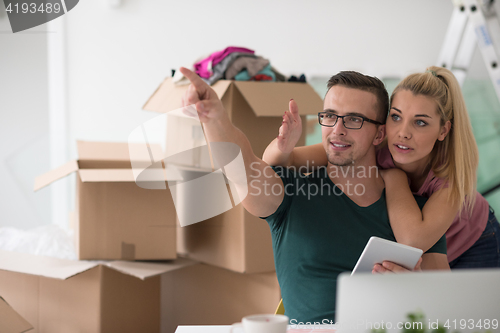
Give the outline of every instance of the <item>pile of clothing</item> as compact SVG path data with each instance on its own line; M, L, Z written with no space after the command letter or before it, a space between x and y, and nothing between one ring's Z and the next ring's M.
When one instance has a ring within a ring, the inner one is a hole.
M287 81L286 77L273 68L268 60L261 56L257 56L253 50L247 48L231 46L219 51L215 52L197 61L192 65L192 69L206 82L211 86L220 79L244 81ZM173 71L173 79L174 83L179 85L189 83L179 71ZM288 81L302 82L306 82L304 74L299 81L293 75Z

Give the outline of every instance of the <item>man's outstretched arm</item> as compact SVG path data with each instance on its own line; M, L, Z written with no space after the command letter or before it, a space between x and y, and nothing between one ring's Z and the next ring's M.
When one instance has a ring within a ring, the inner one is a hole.
M191 83L186 92L182 102L182 106L195 105L200 120L202 124L209 143L216 142L230 142L235 144L240 147L244 162L246 174L246 183L248 187L248 194L242 202L243 206L252 214L256 216L263 217L268 216L275 212L281 203L284 196L283 183L281 180L270 167L253 153L250 143L245 135L231 123L227 113L214 90L207 84L196 74L185 68L179 69L185 77L189 79ZM273 187L280 186L282 191L268 191ZM241 180L235 179L230 180L241 184ZM278 195L272 194L280 192Z

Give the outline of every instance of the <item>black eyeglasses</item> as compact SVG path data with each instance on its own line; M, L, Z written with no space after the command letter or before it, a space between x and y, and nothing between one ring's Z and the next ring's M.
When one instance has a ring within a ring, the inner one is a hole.
M361 116L348 115L342 116L329 112L318 112L318 120L320 125L328 127L334 127L338 121L338 117L342 119L344 127L348 129L360 129L363 125L364 121L378 125L382 125L382 123L365 117Z

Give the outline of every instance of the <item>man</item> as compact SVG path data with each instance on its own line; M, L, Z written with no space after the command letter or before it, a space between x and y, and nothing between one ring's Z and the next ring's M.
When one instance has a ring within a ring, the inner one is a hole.
M341 72L329 81L329 89L324 102L324 110L319 116L322 132L323 145L328 157L328 166L315 171L307 176L282 168L273 169L254 154L245 135L232 124L215 92L195 74L182 67L181 71L191 82L183 101L184 106L195 104L209 142L231 142L237 144L242 151L250 192L241 204L253 215L266 218L271 228L276 269L286 311L292 322L329 323L335 320L336 278L341 272L352 270L370 236L375 236L395 240L388 220L384 192L384 182L376 173L375 148L385 137L385 128L383 124L388 108L388 96L381 81L355 72ZM423 268L447 268L445 237L423 256ZM391 271L400 271L404 268L385 262L384 268Z

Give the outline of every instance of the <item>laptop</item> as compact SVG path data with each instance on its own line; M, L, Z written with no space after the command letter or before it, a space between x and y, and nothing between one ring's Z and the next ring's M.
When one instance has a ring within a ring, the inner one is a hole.
M336 328L338 333L397 332L431 332L439 327L445 328L445 332L500 332L500 268L490 269L458 270L443 272L430 272L399 274L378 274L362 273L355 275L344 273L339 276L337 287L336 316Z

